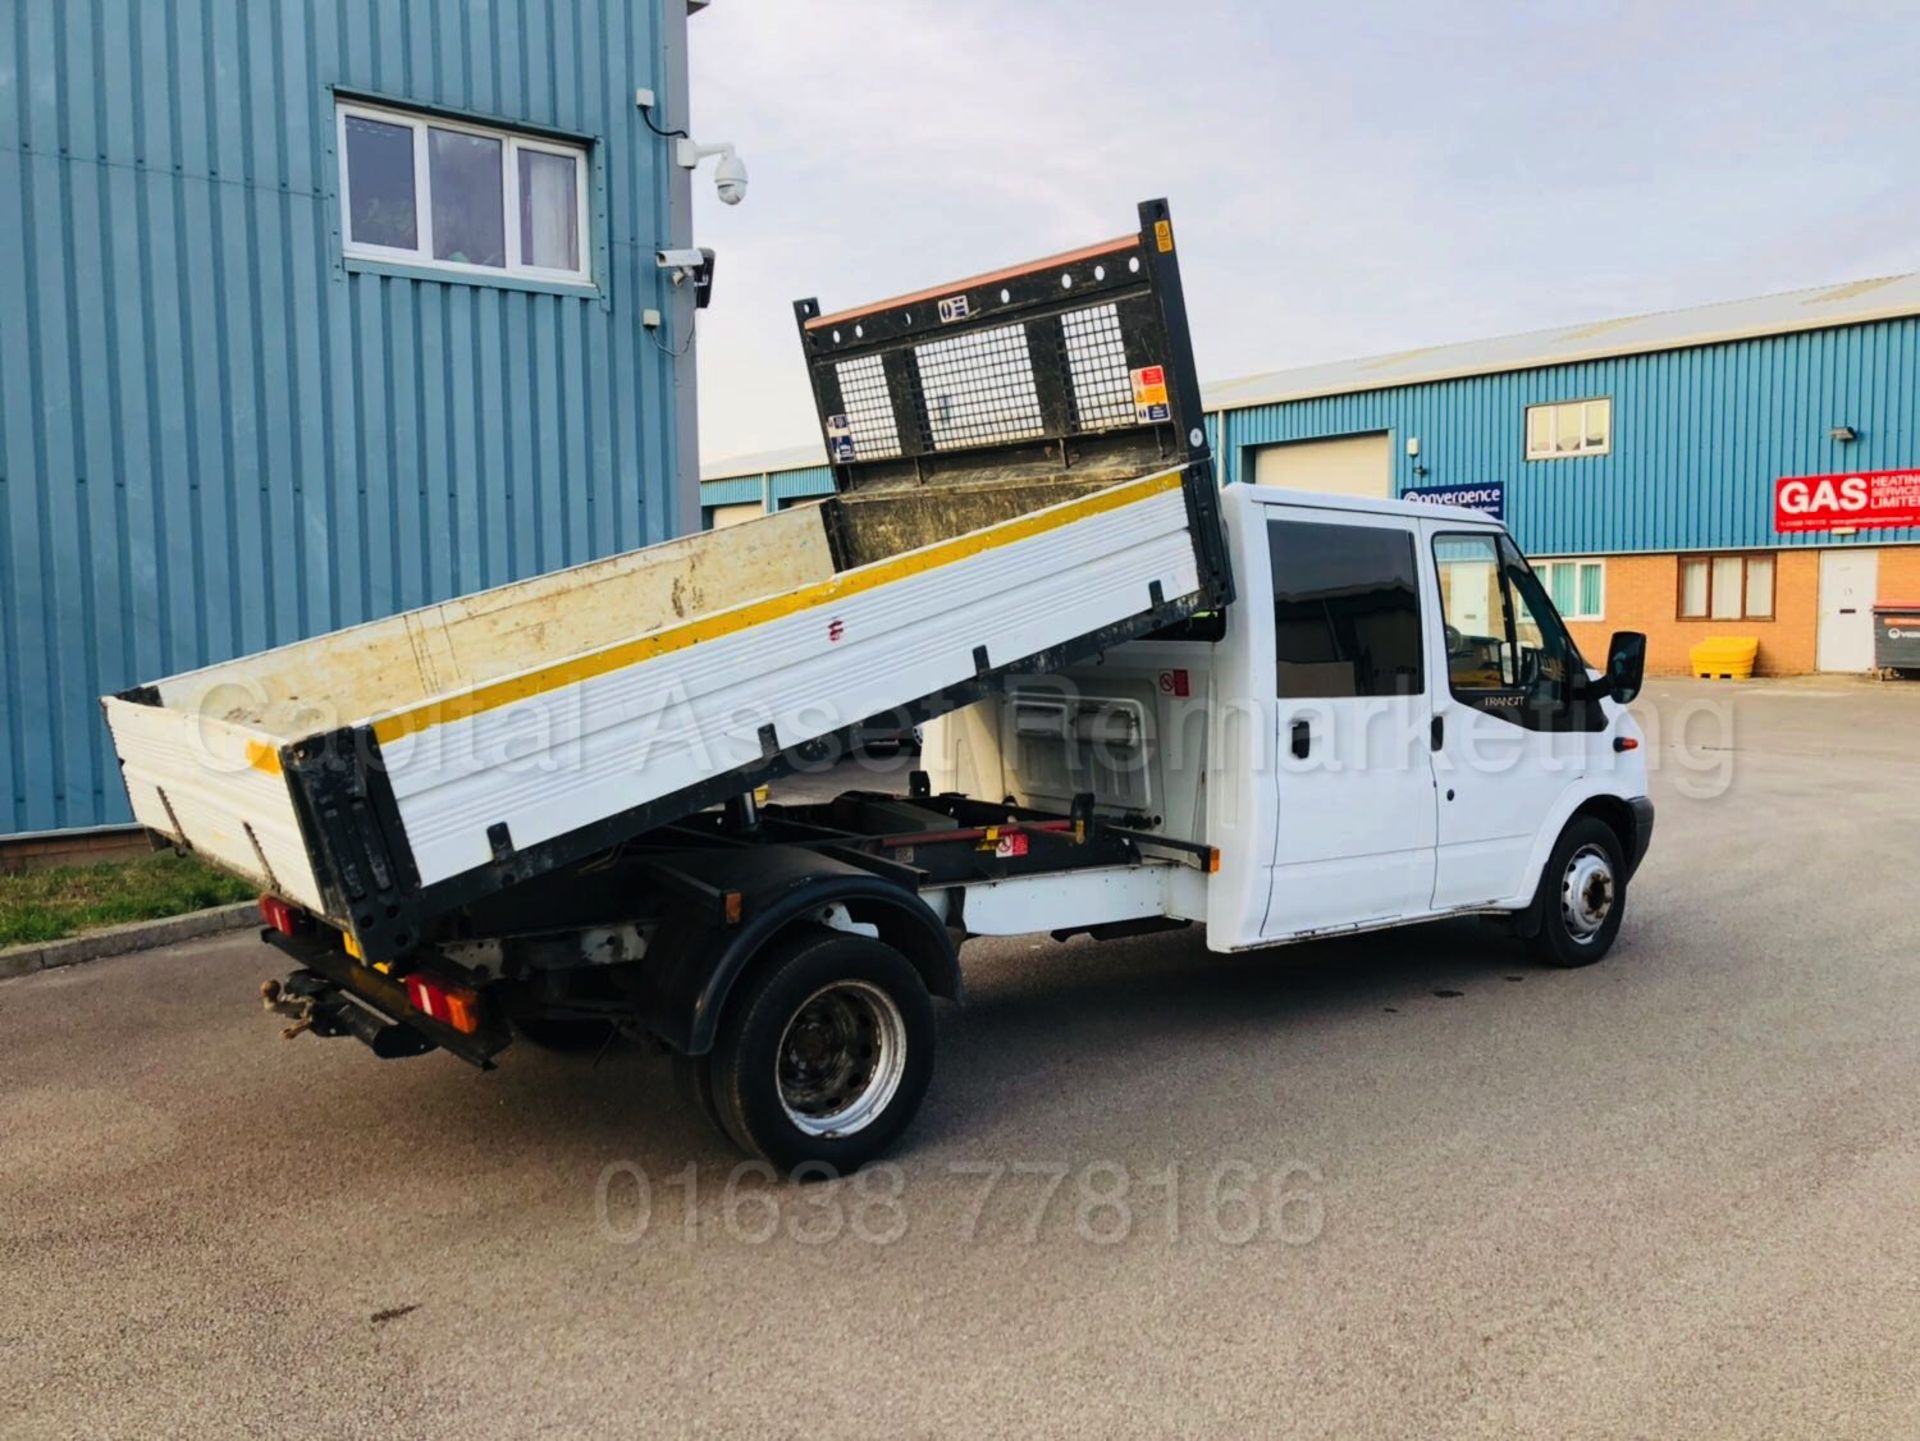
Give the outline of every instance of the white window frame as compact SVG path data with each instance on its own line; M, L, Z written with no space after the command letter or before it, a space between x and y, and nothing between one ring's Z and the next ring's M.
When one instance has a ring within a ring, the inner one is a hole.
M339 168L342 252L345 258L397 264L477 280L515 279L576 286L593 286L589 196L591 172L587 145L416 111L400 109L343 98L336 99L336 146ZM496 267L436 258L433 246L429 131L435 128L496 140L501 142L503 219L506 264ZM347 130L348 118L360 118L412 130L416 247L409 249L354 240ZM571 270L529 265L521 259L519 157L522 150L573 158L575 167L579 267Z
M1530 461L1573 458L1609 454L1612 448L1613 422L1610 396L1591 396L1557 401L1545 401L1525 406L1523 418L1523 443L1526 459ZM1559 410L1567 406L1580 406L1580 445L1568 450L1557 449ZM1589 445L1586 440L1587 406L1598 404L1606 407L1606 442L1600 445ZM1533 442L1533 420L1535 412L1549 412L1551 432L1547 449L1535 449Z
M1561 558L1532 559L1531 563L1551 599L1555 593L1552 573L1556 567L1572 567L1574 572L1572 594L1574 598L1574 610L1559 610L1562 620L1573 622L1601 621L1605 619L1606 603L1606 566L1603 558L1574 556ZM1583 566L1595 566L1599 571L1599 607L1591 612L1579 610L1580 584L1579 569Z

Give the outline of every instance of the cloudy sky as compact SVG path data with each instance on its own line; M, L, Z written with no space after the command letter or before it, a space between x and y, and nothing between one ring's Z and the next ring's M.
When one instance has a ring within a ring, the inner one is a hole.
M1724 0L1455 3L1445 0L1302 4L1237 0L719 0L690 21L694 133L736 141L752 175L745 204L722 208L705 169L696 180L696 240L719 251L714 305L698 322L702 454L707 460L816 441L790 301L811 294L831 310L1130 230L1137 199L1166 194L1174 209L1200 372L1206 379L1920 269L1920 10L1912 3L1734 3Z

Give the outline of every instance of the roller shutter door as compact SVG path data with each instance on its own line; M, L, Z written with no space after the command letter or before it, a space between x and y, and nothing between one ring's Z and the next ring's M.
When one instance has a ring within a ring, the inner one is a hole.
M1253 480L1259 485L1387 499L1393 495L1388 434L1383 432L1321 440L1293 442L1261 448L1254 453Z

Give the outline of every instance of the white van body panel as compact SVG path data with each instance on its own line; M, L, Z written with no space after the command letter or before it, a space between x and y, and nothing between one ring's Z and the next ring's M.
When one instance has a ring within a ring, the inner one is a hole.
M1036 655L1200 589L1195 537L1178 468L1110 485L874 561L837 569L819 508L776 513L166 679L141 703L109 698L105 713L141 822L319 913L328 913L282 768L284 751L349 726L373 731L419 886L485 873L500 834L519 850L585 829L757 762L772 738L781 749L821 741L850 725L969 682L988 651L997 663Z
M1370 930L1466 912L1519 911L1531 905L1551 850L1570 818L1588 802L1643 797L1648 789L1640 731L1627 709L1608 699L1600 730L1532 730L1454 697L1433 539L1442 535L1504 536L1504 527L1480 513L1450 507L1234 486L1222 498L1238 593L1217 641L1149 639L1126 644L1059 675L1021 679L1011 692L929 724L923 761L934 787L1059 809L1079 790L1093 792L1100 811L1175 838L1206 843L1218 852L1212 874L1185 872L1212 949L1231 952L1316 936ZM1420 601L1422 688L1413 695L1287 700L1276 697L1274 606L1266 526L1281 520L1403 532L1412 546ZM1048 929L1123 917L1063 914L1056 904ZM1308 758L1293 755L1294 724L1309 728ZM1126 742L1090 756L1087 733Z
M1261 937L1280 939L1337 926L1382 923L1425 915L1431 905L1437 823L1434 772L1426 752L1430 705L1426 690L1396 695L1336 696L1337 685L1315 684L1317 670L1333 669L1349 680L1353 666L1287 666L1301 684L1281 688L1270 673L1264 691L1304 690L1306 698L1275 697L1269 778L1261 786L1273 797L1275 837L1267 909L1258 926ZM1294 534L1311 536L1329 526L1402 551L1416 578L1422 575L1420 554L1402 516L1292 505L1265 511L1269 521L1282 518L1309 526ZM1273 604L1249 606L1255 657L1277 654ZM1272 583L1272 563L1250 526L1246 574Z
M557 689L544 696L537 763L525 763L527 718L510 706L449 720L413 737L392 754L394 794L424 884L487 864L489 824L507 822L516 845L537 844L755 760L763 751L758 729L771 723L784 744L819 735L962 682L974 673L977 638L988 634L1001 655L1031 655L1143 608L1149 584L1182 596L1198 586L1182 495L1176 489L861 590L823 594L790 611ZM728 538L751 532L753 522L729 529Z
M260 887L318 911L323 903L287 780L276 765L262 764L275 756L277 741L267 732L213 716L107 698L102 704L115 741L134 816L142 826L251 880Z

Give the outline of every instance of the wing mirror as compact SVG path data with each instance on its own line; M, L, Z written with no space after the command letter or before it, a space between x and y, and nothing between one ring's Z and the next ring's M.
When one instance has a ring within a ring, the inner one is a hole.
M1624 705L1629 704L1640 694L1644 679L1647 638L1643 632L1622 631L1612 634L1605 671L1604 693Z

